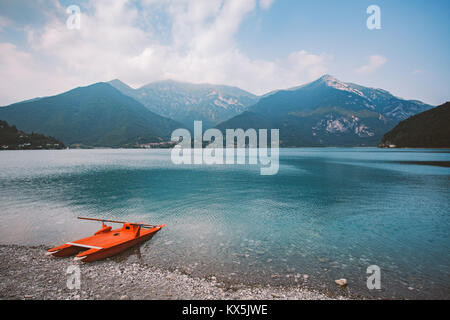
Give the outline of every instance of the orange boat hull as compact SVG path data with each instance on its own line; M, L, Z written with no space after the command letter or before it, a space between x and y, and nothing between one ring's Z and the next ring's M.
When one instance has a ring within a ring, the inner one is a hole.
M125 223L122 228L111 230L113 228L103 225L103 228L98 231L92 236L71 242L66 243L60 246L49 249L46 254L58 257L70 256L76 254L75 260L81 260L84 262L90 262L103 259L117 254L133 246L149 239L165 225L161 225L153 228L147 229L142 228L138 225Z

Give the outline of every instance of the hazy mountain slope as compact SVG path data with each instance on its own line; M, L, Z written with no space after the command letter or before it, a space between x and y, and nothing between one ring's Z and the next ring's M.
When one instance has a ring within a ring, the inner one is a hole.
M423 103L423 102L415 100L406 100L396 97L386 90L380 89L369 88L350 83L348 85L356 90L358 90L363 93L364 97L374 106L374 110L394 120L400 121L430 108L431 106Z
M203 128L208 128L239 114L258 101L258 97L250 93L235 87L221 85L199 84L183 83L170 80L154 82L137 89L133 89L117 79L109 82L113 86L123 93L132 97L140 102L150 110L156 113L183 123L187 127L192 128L194 120L203 120Z
M26 131L34 131L49 135L61 140L66 144L80 144L92 146L106 146L113 147L134 145L138 143L156 142L169 138L172 131L182 125L172 120L160 116L150 111L137 101L123 94L107 83L97 83L86 87L80 87L58 95L28 102L19 103L0 108L0 119L4 119Z
M383 136L382 141L382 146L394 145L397 147L411 147L442 148L450 148L450 102L446 102L445 104L434 108L413 116L401 122L390 131Z

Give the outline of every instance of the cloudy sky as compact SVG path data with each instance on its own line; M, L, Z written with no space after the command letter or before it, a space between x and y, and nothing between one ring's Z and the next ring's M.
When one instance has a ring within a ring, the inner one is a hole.
M272 90L300 85L328 73L344 81L385 89L403 98L420 100L435 105L450 100L450 43L449 0L435 1L323 0L308 1L288 0L0 0L0 106L39 96L53 95L75 87L118 78L134 87L157 80L170 79L189 82L225 84L237 86L256 94L262 94ZM366 24L368 6L377 4L381 10L381 29L369 30ZM76 4L80 9L80 28L67 28L70 13L66 8Z

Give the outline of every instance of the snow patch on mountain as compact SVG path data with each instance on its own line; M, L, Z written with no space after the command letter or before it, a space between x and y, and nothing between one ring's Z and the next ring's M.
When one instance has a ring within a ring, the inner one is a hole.
M359 90L355 88L352 88L349 84L342 82L335 78L329 75L324 75L320 80L328 86L336 89L353 93L358 95L362 97L365 97L363 93Z
M314 136L318 134L321 130L331 134L340 133L353 133L361 137L371 137L376 134L367 126L361 122L359 118L353 115L349 118L341 116L340 117L336 117L330 114L325 116L325 118L316 123L316 125L312 127L313 133Z

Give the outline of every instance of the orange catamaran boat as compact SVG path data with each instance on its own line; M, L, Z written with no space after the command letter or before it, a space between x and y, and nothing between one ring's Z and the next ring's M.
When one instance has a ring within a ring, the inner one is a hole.
M98 221L102 221L102 228L96 232L93 236L88 237L72 242L68 242L60 246L48 250L47 255L51 255L57 257L63 257L77 254L74 260L81 260L84 262L90 262L110 257L152 237L155 233L165 226L165 224L159 226L140 223L133 223L111 220L107 220L91 218L77 217L80 219ZM122 228L112 230L113 227L105 225L105 222L115 223L119 223L123 224Z

